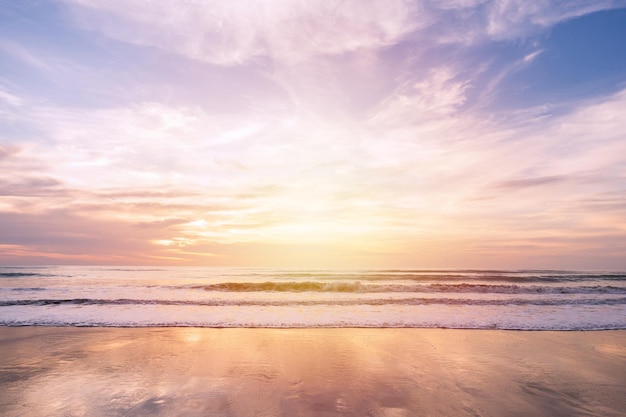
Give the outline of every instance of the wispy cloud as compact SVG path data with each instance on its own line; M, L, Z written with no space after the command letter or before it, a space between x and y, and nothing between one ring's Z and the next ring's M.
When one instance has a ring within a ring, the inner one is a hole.
M622 2L609 0L590 3L583 0L578 0L565 2L543 1L506 0L500 1L476 0L427 1L422 2L432 13L431 18L438 22L435 33L439 42L469 44L493 41L521 39L539 32L560 22L596 11L625 6Z
M523 188L534 187L558 183L560 183L567 180L567 178L560 176L548 176L544 177L530 178L511 180L505 181L496 185L498 188L509 189L514 189Z
M244 64L253 59L267 57L286 63L293 63L321 54L336 54L367 48L386 46L396 42L404 35L422 23L419 19L420 7L412 2L403 0L380 2L336 1L318 2L297 1L285 2L278 1L258 2L253 1L227 2L218 1L188 2L169 1L161 2L158 8L146 8L143 1L113 1L105 3L87 0L70 0L70 4L81 7L75 10L77 18L83 25L100 30L113 38L141 45L154 46L198 60L220 65Z
M590 3L582 0L563 2L509 0L505 1L416 1L402 0L361 2L357 1L292 2L270 1L265 2L241 1L233 3L210 0L195 2L166 1L153 8L147 8L140 0L99 2L91 0L64 0L72 6L78 21L87 27L99 30L111 37L139 45L154 46L195 59L221 65L243 64L255 58L268 57L279 62L292 63L318 55L347 53L362 49L385 47L396 43L412 32L428 36L436 34L440 41L448 43L468 43L491 39L498 40L524 37L564 20L596 11L619 6L621 2L608 0Z
M624 176L620 172L626 153L619 117L624 105L624 93L582 105L571 113L538 121L524 128L477 120L477 116L457 112L465 88L444 71L407 91L414 96L399 95L389 100L369 119L369 129L354 137L347 126L334 131L318 127L304 119L297 119L275 131L276 124L240 131L233 126L250 123L248 116L212 126L215 118L198 110L177 109L154 103L118 109L81 110L41 108L32 109L50 141L23 149L4 147L5 161L14 159L12 171L5 162L5 175L15 179L2 183L6 213L11 213L13 224L36 224L54 241L85 245L84 234L96 233L107 243L120 233L135 234L133 251L175 254L178 247L194 250L207 244L255 243L323 242L331 235L335 242L374 234L391 246L390 237L398 247L409 247L419 241L445 237L463 245L463 236L488 240L503 233L521 240L531 225L539 237L562 233L562 222L568 222L567 235L575 237L581 218L615 230L625 226L611 217L601 216L603 205L585 203L601 190L617 192ZM28 175L21 163L27 161L47 167L41 176ZM46 232L45 218L64 216L62 233L58 225ZM526 190L522 202L501 191ZM590 173L602 177L602 189L588 181ZM4 243L18 245L25 242L5 235ZM89 220L99 231L85 226ZM584 125L586 134L575 134ZM54 214L44 207L58 207ZM104 226L115 220L118 227ZM568 142L566 153L560 148Z
M49 63L42 59L35 53L30 50L30 49L19 43L8 39L4 39L0 38L0 51L5 54L7 54L20 61L39 70L48 71L52 68Z

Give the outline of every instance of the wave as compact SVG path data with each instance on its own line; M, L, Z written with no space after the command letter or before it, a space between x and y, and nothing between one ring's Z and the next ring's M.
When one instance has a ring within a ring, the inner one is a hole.
M259 283L253 282L230 282L211 284L207 285L193 286L190 288L201 289L208 291L245 292L258 292L262 291L267 292L369 292L368 287L362 284L358 281L354 282L335 282L329 283L308 281L306 282L268 282Z
M478 293L485 294L489 293L500 294L626 294L626 287L606 286L594 285L596 286L547 286L533 285L529 286L509 285L468 284L432 284L424 287L426 292L463 293ZM417 285L413 289L418 290Z
M21 306L50 306L73 305L100 305L104 306L117 305L133 306L150 305L177 306L208 306L212 307L261 306L321 306L325 305L334 306L350 306L365 305L374 306L397 305L452 305L499 306L565 306L570 305L574 306L583 305L626 305L626 297L602 299L595 298L575 299L563 299L559 298L547 299L468 299L446 298L423 298L416 297L400 299L387 299L327 300L291 300L287 301L247 300L179 300L135 299L93 299L89 298L69 299L40 299L0 301L0 307Z
M579 282L588 280L597 281L626 281L626 273L601 271L592 272L547 270L481 270L475 269L455 270L451 269L431 270L348 270L342 271L320 270L291 271L287 270L266 270L244 271L235 275L242 278L247 277L254 281L264 280L273 281L328 281L355 280L367 282L372 281L388 281L441 282L476 282L533 283Z
M31 272L0 272L0 278L10 278L29 277L44 276L48 276L50 275Z
M446 274L442 275L436 274L418 274L404 273L384 274L380 273L374 274L318 274L306 273L290 274L272 274L270 278L279 279L311 279L319 281L323 281L343 279L351 279L363 281L402 281L425 282L431 281L444 282L475 281L501 282L514 283L525 283L540 282L549 283L567 281L563 277L553 276L526 276L504 275L486 275ZM267 274L260 274L260 276L267 276Z
M93 267L86 270L95 271L106 271L129 272L159 272L166 271L166 269L159 269L143 267L130 268L110 267Z
M485 294L489 293L498 294L626 294L626 287L608 286L597 285L593 286L565 286L531 285L527 286L515 285L471 284L464 283L456 284L421 284L417 285L405 284L364 284L359 281L347 282L318 282L314 281L296 282L268 282L226 282L206 285L176 286L172 288L181 289L200 289L205 291L226 292L309 292L390 293L401 292L424 293L476 293Z

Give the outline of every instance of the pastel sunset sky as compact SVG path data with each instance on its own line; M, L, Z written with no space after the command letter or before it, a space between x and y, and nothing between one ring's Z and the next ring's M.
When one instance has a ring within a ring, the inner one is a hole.
M450 267L495 268L626 269L626 1L596 0L323 0L0 0L0 264L141 264L310 267L411 268Z

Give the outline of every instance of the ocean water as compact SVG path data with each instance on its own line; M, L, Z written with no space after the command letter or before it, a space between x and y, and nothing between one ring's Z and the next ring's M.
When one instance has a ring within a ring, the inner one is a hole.
M168 267L39 266L35 267L0 267L0 325L15 326L45 325L64 326L126 326L130 327L177 326L227 327L385 327L570 330L626 329L626 273L618 272L503 270L310 270Z

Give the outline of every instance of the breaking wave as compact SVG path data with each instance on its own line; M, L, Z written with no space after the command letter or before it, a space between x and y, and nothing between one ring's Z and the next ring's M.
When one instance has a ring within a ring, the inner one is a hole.
M626 294L626 287L608 286L572 286L506 285L472 284L463 283L457 284L426 284L422 285L402 284L364 284L359 281L351 282L321 282L308 281L304 282L227 282L205 285L196 285L188 287L173 287L177 288L189 288L220 292L297 292L382 293L407 292L416 293L476 293L485 294L489 293L500 294Z

